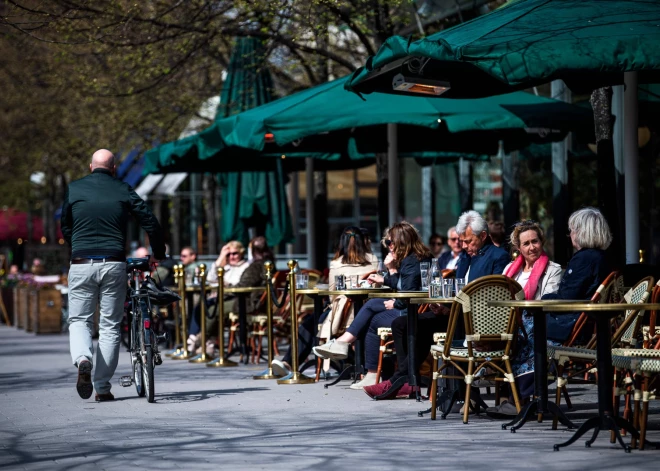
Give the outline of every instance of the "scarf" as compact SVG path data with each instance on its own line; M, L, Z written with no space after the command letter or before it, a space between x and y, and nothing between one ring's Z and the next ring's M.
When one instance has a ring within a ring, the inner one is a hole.
M545 271L549 262L549 258L544 251L535 263L532 269L529 279L524 288L525 296L526 301L535 299L535 295L540 279ZM524 259L522 255L519 255L516 259L505 272L504 275L511 278L523 268Z

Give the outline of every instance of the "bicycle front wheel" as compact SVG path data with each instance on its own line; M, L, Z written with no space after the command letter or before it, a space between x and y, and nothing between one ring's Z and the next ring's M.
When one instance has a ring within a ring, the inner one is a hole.
M153 350L151 346L147 346L146 349L145 362L143 366L143 372L144 384L146 392L147 399L149 403L153 403L155 399L155 392L154 373L155 359L153 354Z

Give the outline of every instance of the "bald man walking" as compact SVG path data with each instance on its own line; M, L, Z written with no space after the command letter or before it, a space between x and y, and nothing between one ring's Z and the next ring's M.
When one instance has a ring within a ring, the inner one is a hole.
M69 184L62 207L61 230L72 251L68 280L70 349L73 364L78 370L77 391L81 398L88 399L95 388L97 402L114 400L110 382L117 366L120 343L120 328L127 287L126 261L125 256L127 225L130 215L134 216L148 234L154 258L165 259L165 247L162 230L156 218L145 203L129 185L115 178L116 169L114 155L105 148L94 152L90 166L91 174ZM93 317L98 304L100 308L99 341L92 384L93 354L92 332L94 324Z

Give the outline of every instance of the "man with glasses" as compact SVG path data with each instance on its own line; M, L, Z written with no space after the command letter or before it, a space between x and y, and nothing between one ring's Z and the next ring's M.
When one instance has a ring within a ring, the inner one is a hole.
M438 261L439 270L449 269L450 270L455 270L458 264L459 259L464 252L454 225L447 232L447 243L450 249L449 251L442 253Z
M181 249L180 256L181 263L184 265L184 269L186 273L187 277L191 277L195 275L196 267L197 269L196 253L194 249L190 246L186 246ZM188 283L188 280L185 281Z

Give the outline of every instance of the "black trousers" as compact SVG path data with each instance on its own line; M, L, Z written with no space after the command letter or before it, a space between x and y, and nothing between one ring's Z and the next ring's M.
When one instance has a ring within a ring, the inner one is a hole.
M449 319L449 315L435 314L429 311L421 314L417 314L416 358L415 370L416 374L428 356L430 349L433 344L433 334L437 332L446 332ZM407 319L407 316L401 316L393 320L391 328L392 330L394 345L396 350L398 368L394 375L389 380L393 382L402 376L409 376L408 365Z

